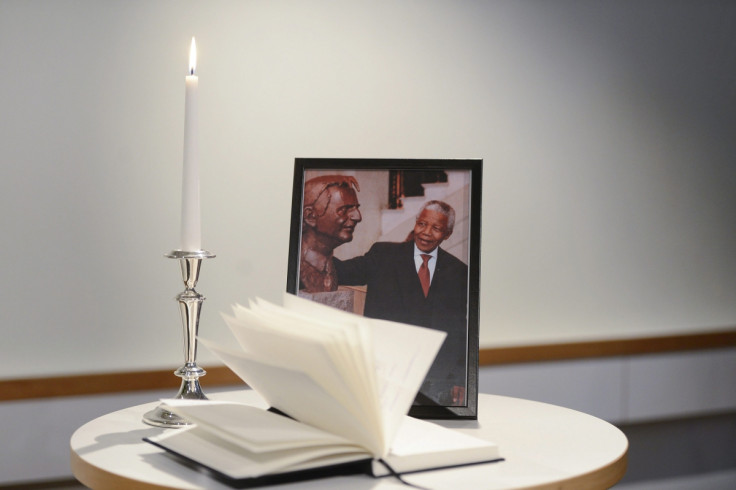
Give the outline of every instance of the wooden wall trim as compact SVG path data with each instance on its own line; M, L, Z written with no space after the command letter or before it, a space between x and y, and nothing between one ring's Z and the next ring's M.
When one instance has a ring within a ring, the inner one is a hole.
M715 332L629 339L595 341L507 347L481 348L479 355L480 366L504 365L509 364L638 355L723 348L736 346L736 328ZM138 391L171 389L173 397L179 386L178 378L173 375L173 370L156 370L150 371L88 374L52 377L0 380L0 402L17 400L106 394ZM228 367L206 367L208 374L200 381L206 393L208 387L235 385L243 383Z
M731 330L693 334L686 334L656 337L565 343L542 345L489 348L481 349L479 353L479 362L481 366L593 358L656 354L672 352L702 350L723 348L736 346L736 329Z
M54 377L0 380L0 402L5 401L27 399L93 395L152 390L171 390L171 396L175 395L180 385L180 379L173 375L174 370L156 370L151 371L124 372L74 375ZM207 372L205 377L200 380L206 392L206 387L236 385L243 381L228 368L223 366L205 368Z

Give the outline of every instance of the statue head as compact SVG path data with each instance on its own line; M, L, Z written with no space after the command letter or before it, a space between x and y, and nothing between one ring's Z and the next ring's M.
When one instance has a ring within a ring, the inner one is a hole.
M303 233L307 232L320 245L326 250L331 250L342 244L352 240L355 227L362 219L356 192L360 189L357 181L353 176L333 175L314 177L305 183L303 199Z

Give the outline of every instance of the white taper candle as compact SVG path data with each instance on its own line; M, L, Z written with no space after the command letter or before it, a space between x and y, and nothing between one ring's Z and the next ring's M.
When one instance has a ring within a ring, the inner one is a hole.
M181 243L182 251L194 251L201 250L200 186L199 178L198 148L198 78L195 74L196 68L196 44L193 36L190 49L189 71L185 81L186 88L185 93L185 113L182 190Z

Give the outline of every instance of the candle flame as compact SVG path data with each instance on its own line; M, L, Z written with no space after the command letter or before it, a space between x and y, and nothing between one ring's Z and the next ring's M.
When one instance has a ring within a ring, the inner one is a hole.
M196 68L196 58L197 58L195 38L193 36L192 39L190 48L189 61L189 74L194 76Z

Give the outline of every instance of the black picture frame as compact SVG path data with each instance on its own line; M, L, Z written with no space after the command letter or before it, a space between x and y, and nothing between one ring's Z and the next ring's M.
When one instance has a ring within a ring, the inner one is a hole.
M420 418L453 419L477 419L479 324L482 159L383 159L361 158L295 158L287 285L287 292L323 302L323 295L306 293L300 286L300 276L305 183L314 176L339 175L349 182L348 187L357 181L361 190L355 193L360 204L361 220L353 229L352 239L334 249L335 264L343 271L351 259L365 254L374 243L412 241L417 204L431 199L450 202L456 213L454 231L441 245L448 245L449 253L467 265L466 291L464 372L460 378L464 385L453 384L450 399L442 382L431 381L429 375L408 415ZM451 356L457 363L447 370L448 378L457 375L456 370L462 371L463 361L456 356ZM361 310L362 293L359 287L350 303L351 308ZM442 350L429 374L436 372L444 373L441 362ZM452 339L462 338L461 328L452 330ZM418 192L425 192L425 196L412 196ZM442 323L461 325L459 321ZM442 388L435 394L434 385ZM341 291L345 288L337 277ZM447 305L456 301L447 299ZM442 271L451 269L448 264ZM371 295L369 287L365 294ZM446 345L451 337L448 333Z

